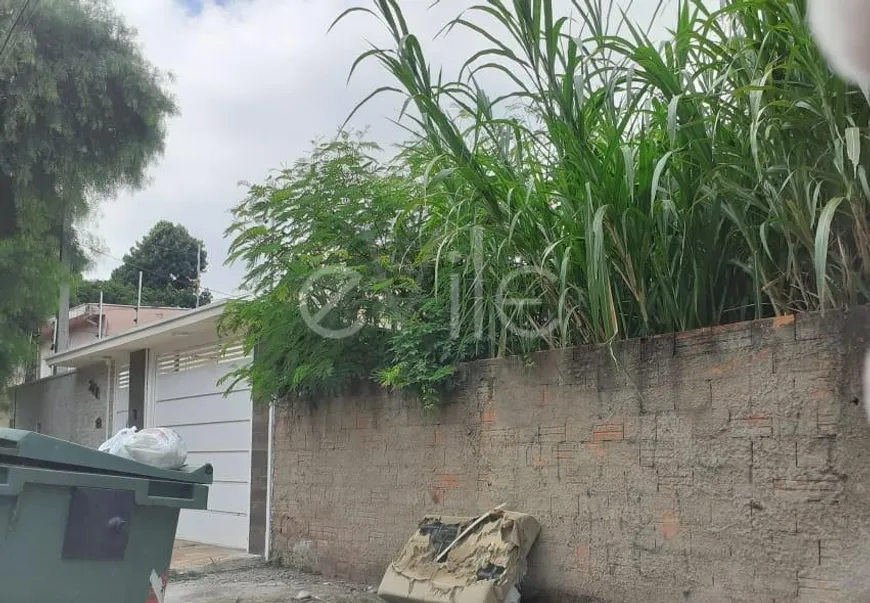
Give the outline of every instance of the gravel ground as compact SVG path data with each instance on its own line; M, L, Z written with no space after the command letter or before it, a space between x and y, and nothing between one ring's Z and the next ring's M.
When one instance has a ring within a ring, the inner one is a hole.
M283 568L278 569L269 567L217 573L189 579L177 579L169 583L165 603L287 603L295 601L307 601L311 603L377 603L381 600L374 594L377 588L326 579Z

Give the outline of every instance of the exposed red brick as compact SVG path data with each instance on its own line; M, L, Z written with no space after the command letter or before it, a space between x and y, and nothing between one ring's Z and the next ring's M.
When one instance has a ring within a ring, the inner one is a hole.
M438 472L436 475L436 483L439 487L446 488L459 488L459 478L455 474L448 472Z
M788 314L776 317L772 321L772 325L776 328L781 328L789 326L794 325L796 318L794 314Z
M587 544L581 544L575 547L575 554L578 565L583 565L587 563L588 559L589 548Z
M554 458L558 461L564 461L575 460L577 457L577 444L564 442L563 443L557 444L554 449Z
M737 363L736 360L729 361L729 362L711 367L708 374L712 377L717 377L722 375L728 372L732 372L735 368Z
M834 395L834 391L829 388L814 388L808 391L808 395L811 399L818 400L824 400L831 399Z
M365 430L371 429L373 426L373 417L369 416L370 415L357 414L355 420L355 429L360 431Z
M613 423L611 424L594 425L592 435L593 442L614 441L619 441L624 439L624 425L621 423Z
M680 528L678 515L677 515L676 511L667 511L662 517L658 524L658 532L667 540L669 540L676 536Z
M771 349L767 348L758 352L752 356L752 360L756 362L770 358L771 354Z
M481 422L485 424L493 424L497 419L496 409L492 408L486 408L481 414Z

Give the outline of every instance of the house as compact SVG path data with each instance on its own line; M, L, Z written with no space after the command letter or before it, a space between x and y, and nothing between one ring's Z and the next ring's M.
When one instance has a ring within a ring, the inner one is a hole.
M14 388L15 423L18 428L41 432L89 446L97 446L122 427L171 427L179 433L188 447L188 464L212 463L215 472L207 511L182 510L176 535L180 539L240 549L263 555L266 543L269 406L252 404L250 388L243 386L227 396L219 379L248 359L239 343L218 337L218 322L226 302L218 302L110 335L47 357L46 365L68 372Z
M138 307L130 305L106 304L83 304L71 309L69 315L69 338L68 349L73 349L87 345L98 339L118 334L139 325L147 324L186 312L185 308L171 308L147 306ZM46 378L54 374L52 369L45 360L54 353L56 320L53 319L41 329L38 359L38 372L33 376L38 379Z
M69 315L69 338L68 349L73 349L87 345L100 338L114 335L142 324L146 324L183 313L188 309L145 306L138 307L129 305L109 304L83 304L71 309ZM52 377L56 371L45 360L54 353L56 318L52 318L40 330L39 343L30 359L9 379L12 387ZM0 428L9 427L14 424L11 409L14 395L7 392L0 392ZM59 367L60 373L66 372L65 368Z

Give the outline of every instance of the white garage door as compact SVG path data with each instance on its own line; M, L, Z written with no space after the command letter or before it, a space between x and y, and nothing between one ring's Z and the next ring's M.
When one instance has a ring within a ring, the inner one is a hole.
M193 465L212 463L214 470L214 482L210 489L208 511L182 510L176 538L192 541L248 550L249 532L252 403L249 390L237 391L225 398L226 385L216 385L220 378L244 361L241 346L236 346L221 355L221 344L215 344L161 354L156 357L155 402L148 425L174 428L182 437L188 448L188 464Z

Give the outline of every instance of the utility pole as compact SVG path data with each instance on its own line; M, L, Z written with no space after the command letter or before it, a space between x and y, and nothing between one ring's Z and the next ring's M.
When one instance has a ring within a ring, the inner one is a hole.
M104 298L104 294L102 290L100 292L99 310L98 325L98 339L103 339L103 328Z
M200 304L200 296L201 286L200 282L201 276L201 263L202 247L202 243L199 243L198 247L197 258L196 288L196 302L195 307L198 308Z
M60 284L60 290L58 316L55 327L55 353L60 353L68 349L69 345L70 286L69 281L65 279ZM62 221L60 236L60 260L63 268L68 269L70 264L69 253L67 247L67 218L65 214ZM53 367L53 373L57 375L57 367Z
M138 288L138 293L136 310L134 322L137 326L139 323L139 317L141 305L142 289L143 277L143 273L140 269L139 273Z

